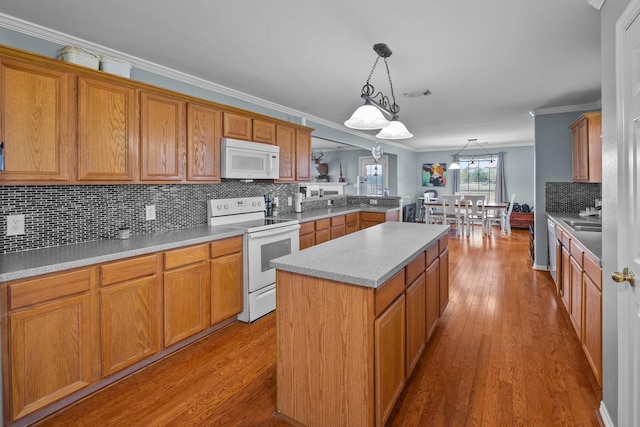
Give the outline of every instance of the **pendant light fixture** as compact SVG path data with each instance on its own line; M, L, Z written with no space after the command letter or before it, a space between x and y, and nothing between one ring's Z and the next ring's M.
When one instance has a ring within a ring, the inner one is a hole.
M449 165L447 169L460 169L460 164L455 160L459 157L457 156L472 143L474 143L480 147L490 158L490 162L487 168L497 168L497 163L493 159L493 155L490 154L481 144L477 142L477 139L468 139L468 140L464 147L460 150L453 156L454 162ZM468 168L473 169L478 168L478 163L477 165L472 157L471 162L468 166Z
M382 139L405 139L413 137L404 124L399 121L398 113L400 109L396 102L392 81L390 75L387 58L393 53L385 43L378 43L373 46L374 50L378 55L367 79L361 90L361 96L365 101L364 105L358 108L353 114L349 120L344 123L346 127L362 130L367 130L382 129L375 137ZM376 68L378 62L380 58L384 59L391 92L391 100L380 91L376 93L374 86L370 84L370 80Z

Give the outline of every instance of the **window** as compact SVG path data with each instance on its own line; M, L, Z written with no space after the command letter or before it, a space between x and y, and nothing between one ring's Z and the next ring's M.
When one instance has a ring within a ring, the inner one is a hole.
M482 194L486 195L486 200L490 202L495 202L495 193L497 178L497 167L489 168L492 158L488 157L475 157L473 158L459 159L460 169L460 184L459 192L463 194L465 193L474 194ZM493 159L494 164L497 162Z
M363 178L367 180L363 183L359 183L358 185L364 187L358 189L358 195L377 196L383 196L385 189L388 189L388 156L385 155L376 163L372 157L359 157L359 172L361 180Z

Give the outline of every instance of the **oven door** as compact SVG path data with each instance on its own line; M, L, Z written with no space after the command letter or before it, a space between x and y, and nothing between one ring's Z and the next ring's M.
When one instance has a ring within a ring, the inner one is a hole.
M270 266L270 260L299 251L299 224L292 225L247 234L247 254L248 292L250 293L272 284L275 283L275 269Z

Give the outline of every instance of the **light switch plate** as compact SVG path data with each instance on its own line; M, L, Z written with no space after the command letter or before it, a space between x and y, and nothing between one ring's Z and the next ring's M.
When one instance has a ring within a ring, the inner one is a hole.
M6 225L7 227L6 232L6 236L10 236L23 235L25 234L25 215L20 214L18 215L8 215L6 218Z
M146 207L145 205L146 215L146 220L156 220L156 206L154 205L147 205Z

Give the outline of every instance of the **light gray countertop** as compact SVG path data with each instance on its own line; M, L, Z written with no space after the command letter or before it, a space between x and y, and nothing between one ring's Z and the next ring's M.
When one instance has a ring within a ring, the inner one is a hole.
M602 232L586 231L576 231L562 221L567 220L577 220L586 222L601 223L601 217L582 217L577 213L565 213L547 212L547 216L562 227L565 231L578 241L597 258L601 261L602 259Z
M352 205L350 206L335 206L304 211L301 213L289 213L280 215L281 218L288 219L297 219L300 223L327 218L334 216L364 211L365 212L376 212L385 213L396 210L400 211L400 207L395 207L371 205Z
M0 282L30 277L42 274L49 273L141 255L207 242L243 234L242 230L204 225L186 229L137 235L125 240L111 239L18 252L0 255Z
M387 222L308 248L299 252L272 260L270 264L278 269L295 273L369 287L376 288L382 285L417 255L440 238L448 233L449 226L396 222Z

